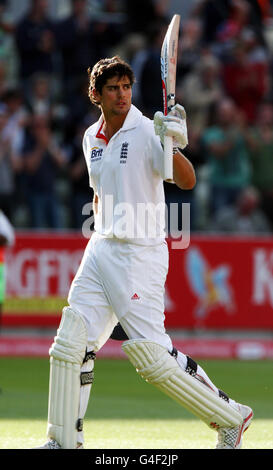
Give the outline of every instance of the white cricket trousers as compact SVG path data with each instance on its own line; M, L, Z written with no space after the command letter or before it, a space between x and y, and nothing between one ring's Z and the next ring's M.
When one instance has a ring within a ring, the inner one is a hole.
M164 296L166 276L168 271L168 247L166 241L156 246L144 246L128 243L114 239L104 238L94 233L88 243L80 265L69 292L68 301L73 310L84 318L88 332L88 350L98 351L104 344L110 336L115 325L119 320L129 339L144 338L158 343L172 351L172 342L165 330L164 323L165 319L164 312Z
M85 321L88 333L88 351L96 352L103 346L110 336L115 325L120 322L129 339L145 338L161 345L171 352L173 348L171 339L165 330L164 300L165 284L168 268L168 247L165 241L155 246L145 246L130 244L114 239L103 238L94 233L86 247L80 266L69 290L68 301L74 312L79 314ZM82 391L80 407L80 418L84 417L89 397L90 389ZM197 373L208 386L218 393L218 389L211 381L202 368L198 365ZM180 367L185 370L187 366L187 356L178 350L177 361ZM83 442L83 432L78 432L78 443Z

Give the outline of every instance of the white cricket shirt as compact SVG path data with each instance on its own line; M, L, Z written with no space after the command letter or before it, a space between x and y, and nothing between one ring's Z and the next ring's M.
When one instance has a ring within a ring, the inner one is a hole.
M165 200L163 184L163 152L159 137L155 135L153 122L145 116L132 104L122 127L107 143L106 137L102 134L103 116L86 130L83 140L83 149L89 174L90 185L99 199L98 212L95 216L95 230L101 237L116 238L132 243L143 245L153 245L161 243L165 238Z

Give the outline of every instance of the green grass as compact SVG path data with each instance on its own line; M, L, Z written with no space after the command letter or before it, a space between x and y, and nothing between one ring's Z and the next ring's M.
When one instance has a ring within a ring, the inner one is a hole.
M95 378L84 426L86 439L85 448L96 449L209 449L215 447L216 434L203 423L194 417L181 407L138 376L129 362L125 360L115 360L97 359L95 366ZM42 444L45 440L47 411L49 363L46 359L0 358L0 426L1 432L0 449L28 449ZM247 404L253 408L255 416L253 423L245 435L243 447L247 449L273 449L273 361L220 361L210 360L199 362L216 385L238 401Z

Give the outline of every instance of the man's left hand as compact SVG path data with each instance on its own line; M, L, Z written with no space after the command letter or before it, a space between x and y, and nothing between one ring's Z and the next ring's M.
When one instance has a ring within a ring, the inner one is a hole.
M186 113L184 107L177 103L166 116L161 112L157 111L154 116L154 126L156 135L159 135L162 145L164 145L164 136L170 136L174 138L173 147L177 147L183 150L188 144L188 140L186 120Z

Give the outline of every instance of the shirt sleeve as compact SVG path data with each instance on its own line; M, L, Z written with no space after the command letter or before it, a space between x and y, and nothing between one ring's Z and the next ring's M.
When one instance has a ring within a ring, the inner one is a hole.
M87 167L89 178L89 185L92 189L93 187L93 185L91 175L91 170L90 163L88 160L88 138L87 133L85 133L83 138L82 145L84 155Z
M86 133L85 133L83 138L82 145L83 151L85 158L86 161L87 159L86 157L87 153L87 148L86 137Z
M153 170L156 173L163 179L164 179L164 153L160 140L159 136L156 136L155 134L150 137L148 145L148 150Z
M149 157L150 159L153 171L158 175L164 180L164 150L161 143L160 138L159 136L155 134L154 127L152 119L149 123L150 127L149 131L148 146ZM175 183L173 180L167 182L171 183Z
M150 147L149 151L150 151L151 158L153 170L164 180L164 150L161 144L159 136L154 135L151 140ZM168 184L169 183L175 184L175 180L168 180Z
M7 218L1 210L0 213L0 234L4 237L5 237L7 241L7 245L11 246L14 244L15 236L14 230L11 224Z

